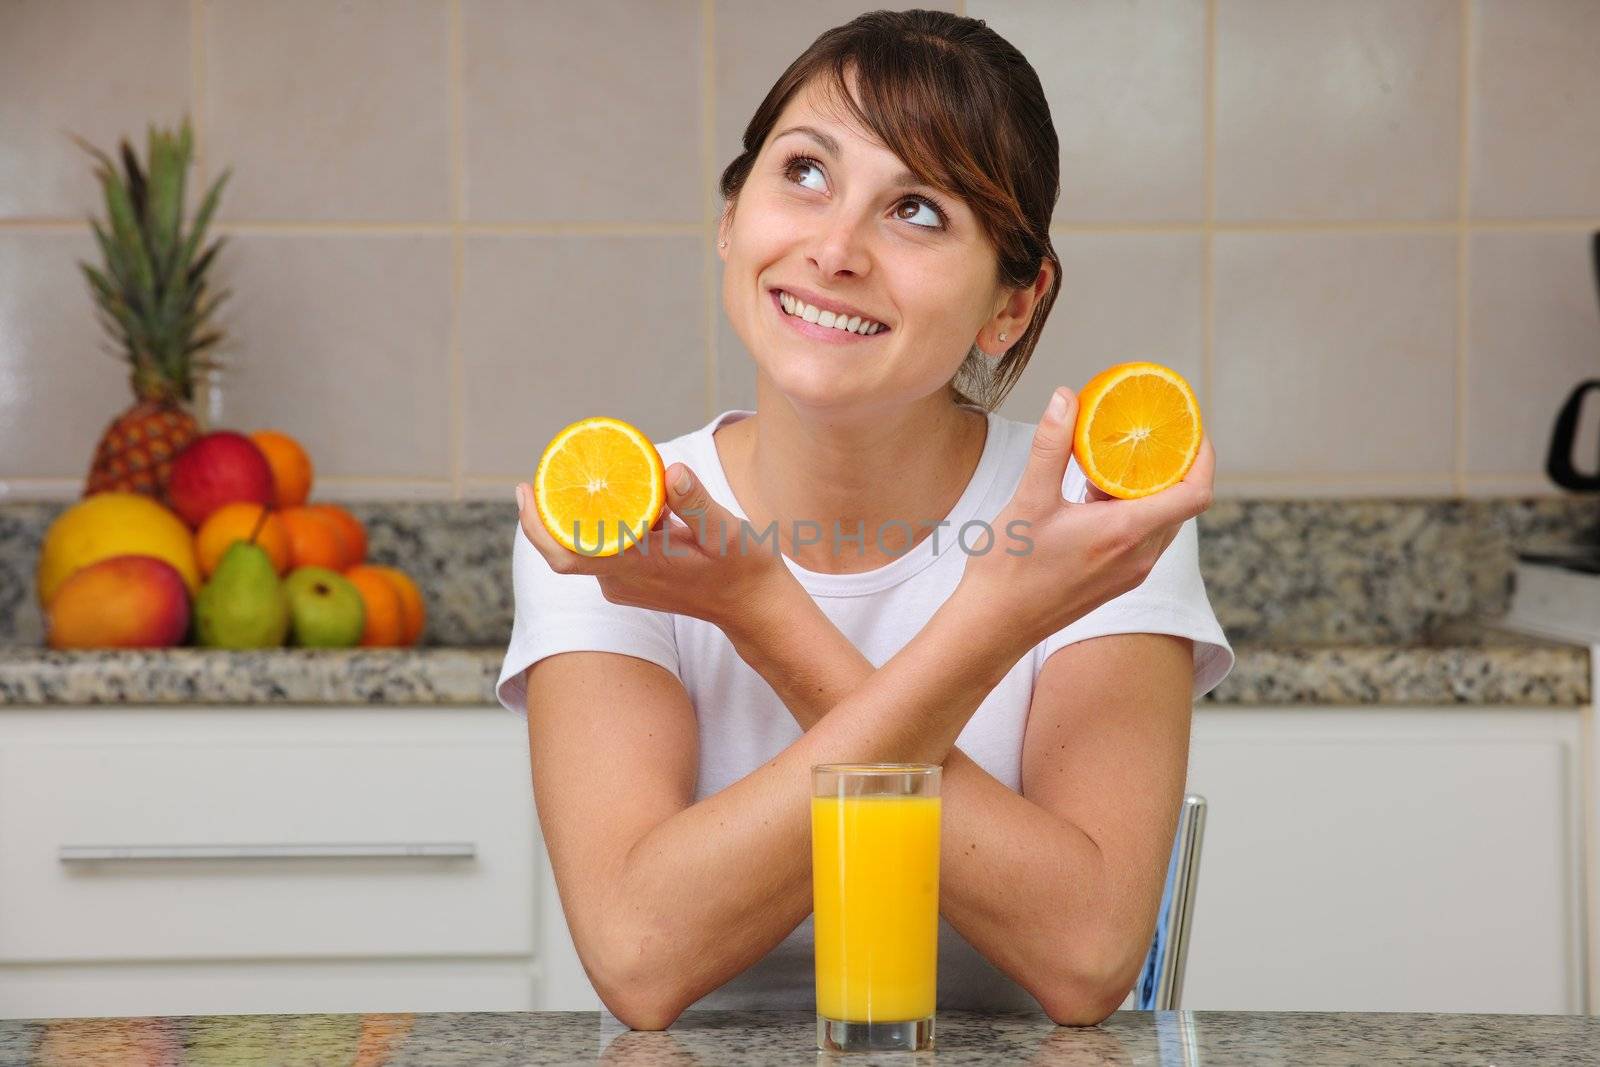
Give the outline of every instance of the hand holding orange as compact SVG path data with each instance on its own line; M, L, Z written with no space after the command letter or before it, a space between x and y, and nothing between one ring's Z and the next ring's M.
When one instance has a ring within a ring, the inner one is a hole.
M1203 436L1200 407L1194 391L1178 373L1155 362L1139 361L1113 365L1091 379L1078 394L1079 407L1073 441L1073 454L1089 482L1110 496L1123 499L1143 498L1179 483L1189 472L1200 452Z
M624 526L634 534L629 543L639 542L654 525L665 505L665 472L661 457L647 436L634 426L620 419L596 416L576 421L557 432L542 454L533 479L535 510L551 537L568 550L590 556L613 556L625 548L621 534Z

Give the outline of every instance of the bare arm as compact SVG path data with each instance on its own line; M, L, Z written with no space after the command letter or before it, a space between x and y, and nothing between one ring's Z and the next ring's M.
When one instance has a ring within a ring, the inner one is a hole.
M1149 943L1185 775L1193 642L1163 635L1129 634L1096 639L1060 650L1048 660L1035 691L1024 752L1024 793L1014 792L954 746L943 764L940 893L941 914L982 954L1031 993L1057 1023L1095 1024L1116 1009L1132 986ZM871 678L875 669L799 587L772 605L767 624L729 634L742 658L769 682L802 727L809 730ZM1095 791L1082 789L1085 773L1098 783Z

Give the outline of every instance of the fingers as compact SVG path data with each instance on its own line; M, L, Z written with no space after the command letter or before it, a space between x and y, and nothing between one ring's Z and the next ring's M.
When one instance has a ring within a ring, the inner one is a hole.
M716 550L723 532L733 527L736 521L732 513L714 500L703 484L684 463L674 463L667 471L667 506L687 525L692 541L703 549Z
M1167 525L1176 526L1208 510L1213 500L1215 457L1209 436L1203 435L1200 449L1189 471L1179 483L1146 497L1127 502L1141 512L1141 519L1152 526Z
M1078 408L1077 397L1071 389L1059 386L1052 395L1051 402L1036 428L1029 460L1016 493L1020 499L1042 507L1050 507L1062 502L1062 486L1072 449L1072 441Z
M517 490L519 505L519 522L525 536L551 567L559 573L583 573L588 571L595 558L574 552L555 541L539 516L533 494L532 487L524 483L518 483Z

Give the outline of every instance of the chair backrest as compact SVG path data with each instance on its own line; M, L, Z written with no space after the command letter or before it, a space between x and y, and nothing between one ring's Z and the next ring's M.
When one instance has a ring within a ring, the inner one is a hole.
M1191 794L1184 797L1168 868L1155 934L1137 985L1135 1007L1140 1010L1173 1010L1179 1007L1189 933L1198 881L1198 875L1207 804L1203 797Z

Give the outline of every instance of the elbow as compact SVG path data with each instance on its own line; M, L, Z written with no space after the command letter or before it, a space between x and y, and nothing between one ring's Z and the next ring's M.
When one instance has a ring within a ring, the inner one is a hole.
M627 995L623 996L601 996L607 1009L620 1021L631 1029L641 1031L665 1031L682 1013L682 1009L661 1000L653 1000L646 996Z
M587 968L590 980L606 1009L632 1030L653 1031L665 1030L680 1016L687 1006L674 985L662 976L670 974L672 969L665 961L653 958L647 950L648 939L622 938L604 951L597 967Z
M1046 1014L1056 1025L1085 1027L1098 1025L1121 1007L1136 983L1143 956L1130 967L1121 961L1105 966L1083 966L1055 975L1049 985L1035 994Z
M1116 1011L1126 997L1127 990L1116 991L1110 986L1085 986L1074 983L1060 985L1039 998L1041 1006L1052 1022L1060 1026L1088 1027L1098 1025Z

